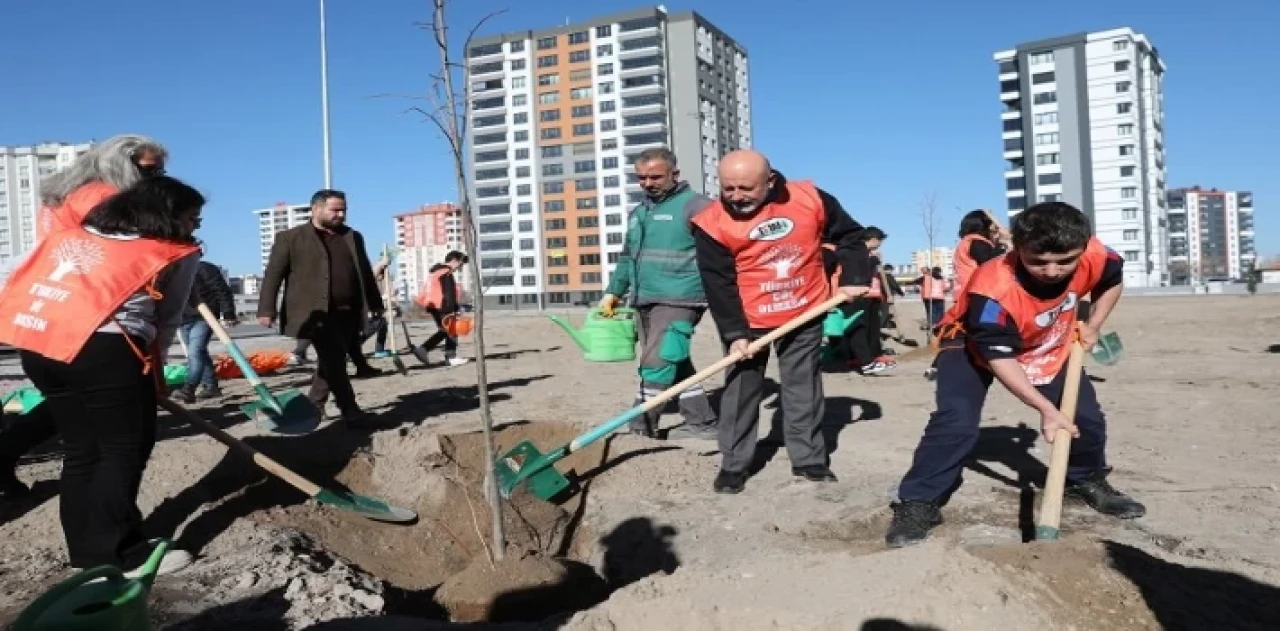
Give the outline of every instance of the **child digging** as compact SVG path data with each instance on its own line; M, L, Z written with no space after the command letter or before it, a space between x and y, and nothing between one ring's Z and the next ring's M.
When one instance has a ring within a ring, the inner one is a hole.
M914 455L913 464L901 483L886 541L889 547L900 547L924 541L931 529L943 523L940 508L943 499L959 485L962 465L977 442L982 408L992 380L997 378L1012 394L1041 415L1041 433L1049 443L1060 429L1073 435L1067 478L1068 492L1101 513L1124 519L1140 518L1145 512L1143 505L1109 486L1105 454L1106 420L1089 379L1081 380L1075 419L1066 419L1058 410L1079 302L1089 295L1094 303L1087 321L1079 323L1080 342L1088 349L1097 342L1100 330L1122 294L1123 259L1092 236L1088 218L1081 211L1065 203L1052 202L1035 205L1016 216L1012 224L1013 251L980 266L941 323L936 406Z

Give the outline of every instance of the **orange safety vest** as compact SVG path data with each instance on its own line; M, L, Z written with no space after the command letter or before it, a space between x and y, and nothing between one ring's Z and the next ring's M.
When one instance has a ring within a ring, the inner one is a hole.
M925 273L923 277L921 294L923 299L940 300L945 300L946 296L946 280L935 279L930 273Z
M117 193L118 189L111 185L97 181L84 184L70 193L58 207L42 206L39 212L37 237L41 238L59 231L80 227L88 213L99 204Z
M1108 256L1107 248L1095 237L1090 239L1064 295L1048 300L1037 299L1023 289L1016 278L1016 259L1008 253L979 267L940 324L944 338L954 338L962 329L970 295L977 294L995 301L1007 312L1021 334L1022 348L1016 357L1033 385L1043 385L1052 382L1068 359L1078 304L1100 282Z
M91 335L107 321L126 300L140 290L147 289L157 300L161 297L154 289L154 280L170 263L199 250L196 245L146 239L118 239L101 236L80 228L56 232L41 240L29 257L14 271L0 295L0 342L65 363L75 359ZM144 365L144 372L150 372L150 356L141 349L133 347Z
M962 291L968 280L979 265L972 257L970 253L970 247L974 241L980 241L995 246L988 238L978 234L970 234L961 239L953 254L953 268L956 285Z
M420 289L415 301L420 307L431 309L440 309L443 305L443 285L441 281L442 277L453 272L450 268L445 267L432 272L427 280ZM461 293L460 288L455 281L455 302L461 302Z
M825 209L816 188L811 182L787 182L777 200L768 203L750 217L735 216L717 200L696 215L692 222L732 253L735 258L738 288L749 327L756 329L771 329L779 327L811 307L824 301L831 295L821 256L821 240L825 224Z

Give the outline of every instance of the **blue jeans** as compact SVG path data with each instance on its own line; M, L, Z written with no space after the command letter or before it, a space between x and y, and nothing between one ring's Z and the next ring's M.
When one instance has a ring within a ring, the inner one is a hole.
M212 336L212 329L204 319L182 324L179 333L187 347L187 363L188 371L186 379L186 386L191 389L198 385L203 385L207 388L215 390L218 386L213 361L208 351L208 347Z

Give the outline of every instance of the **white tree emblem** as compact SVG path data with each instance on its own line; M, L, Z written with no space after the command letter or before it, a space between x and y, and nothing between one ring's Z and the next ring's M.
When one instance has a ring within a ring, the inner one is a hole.
M101 246L93 242L82 239L71 239L58 243L53 252L53 258L57 265L48 278L53 281L60 281L69 273L86 274L95 266L104 262L105 254Z
M772 247L764 257L764 264L774 268L775 272L775 279L785 279L790 277L791 268L802 255L802 251L799 246L792 244Z

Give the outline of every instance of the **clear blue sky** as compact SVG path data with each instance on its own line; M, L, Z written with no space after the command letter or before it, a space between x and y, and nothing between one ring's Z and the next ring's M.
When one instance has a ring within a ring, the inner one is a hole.
M1256 193L1259 256L1280 253L1276 147L1280 145L1275 75L1280 56L1280 3L1275 0L1165 1L1146 0L1015 3L986 0L905 0L873 3L802 0L785 5L746 1L669 2L671 12L694 8L745 45L750 54L755 143L789 176L811 178L838 196L858 219L888 230L887 260L900 261L925 242L918 211L922 195L935 190L947 243L961 208L1004 207L997 76L991 54L1020 41L1129 25L1152 39L1169 66L1165 100L1169 184L1248 189ZM203 230L210 259L238 273L258 271L257 225L251 211L280 201L301 202L322 185L317 1L309 0L132 1L50 0L11 3L0 22L0 41L10 53L0 103L0 145L19 145L48 140L83 141L131 131L153 135L171 147L170 172L200 187L210 198ZM429 125L399 113L409 102L370 98L381 93L421 93L438 65L430 38L411 23L430 19L428 0L328 0L335 185L350 192L351 223L364 232L372 249L392 239L391 215L456 196L446 145ZM606 0L457 0L450 13L460 39L473 21L493 10L508 8L484 33L537 28L643 6L641 2Z

